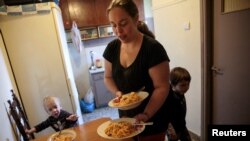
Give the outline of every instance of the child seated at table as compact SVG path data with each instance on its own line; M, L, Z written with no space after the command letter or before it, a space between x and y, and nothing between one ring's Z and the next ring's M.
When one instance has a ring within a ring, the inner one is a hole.
M46 120L42 122L30 129L26 129L26 133L31 133L35 132L37 133L51 126L55 131L60 131L60 130L76 126L78 123L78 116L74 114L72 114L64 110L62 110L62 108L60 104L60 100L56 97L50 96L48 96L43 99L43 105L45 110L49 115L49 116Z

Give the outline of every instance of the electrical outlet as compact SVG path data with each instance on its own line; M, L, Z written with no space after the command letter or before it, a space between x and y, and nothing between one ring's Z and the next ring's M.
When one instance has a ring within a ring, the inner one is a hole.
M184 30L190 30L190 22L188 21L186 22L184 22L183 25Z

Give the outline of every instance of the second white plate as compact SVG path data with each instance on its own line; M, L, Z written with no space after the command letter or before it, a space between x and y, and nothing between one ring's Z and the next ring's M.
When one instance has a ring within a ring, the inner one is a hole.
M64 130L62 130L60 134L61 135L70 136L72 139L72 141L76 138L76 132L74 130L66 129ZM53 134L48 138L48 140L46 141L55 141L53 140L54 138L54 137L58 136L59 132L57 132Z
M105 133L105 129L108 127L111 122L115 122L126 121L131 123L131 124L135 123L135 119L133 118L121 118L119 119L118 119L107 121L100 125L97 129L97 133L102 137L108 139L124 139L133 137L139 134L145 129L145 125L140 126L140 128L137 128L136 132L133 133L125 137L120 138L116 138L109 136Z

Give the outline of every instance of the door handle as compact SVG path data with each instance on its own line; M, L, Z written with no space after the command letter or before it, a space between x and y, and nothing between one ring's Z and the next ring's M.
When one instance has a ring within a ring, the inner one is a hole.
M214 66L210 69L216 74L218 74L222 75L223 73L223 71L221 69Z

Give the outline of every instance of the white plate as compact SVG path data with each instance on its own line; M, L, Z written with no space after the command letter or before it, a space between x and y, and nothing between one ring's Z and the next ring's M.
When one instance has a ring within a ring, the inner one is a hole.
M72 137L72 141L76 138L76 132L74 130L66 129L61 131L61 135L67 135ZM57 133L52 134L48 139L47 141L53 141L53 138L59 134L59 132L55 132Z
M140 96L140 100L134 103L131 103L127 105L118 106L120 105L114 105L114 102L115 98L109 101L108 105L111 107L120 109L121 110L127 110L132 109L140 105L144 99L148 97L149 93L148 95L148 92L142 91L136 93ZM128 94L130 94L129 92Z
M109 125L111 122L115 122L126 121L131 123L131 124L135 123L135 119L133 118L122 118L118 119L107 121L100 125L97 129L97 131L98 135L99 135L104 138L109 139L124 139L133 137L139 134L145 129L145 125L143 125L138 128L137 127L137 131L133 133L128 136L120 138L111 137L105 134L105 130Z

